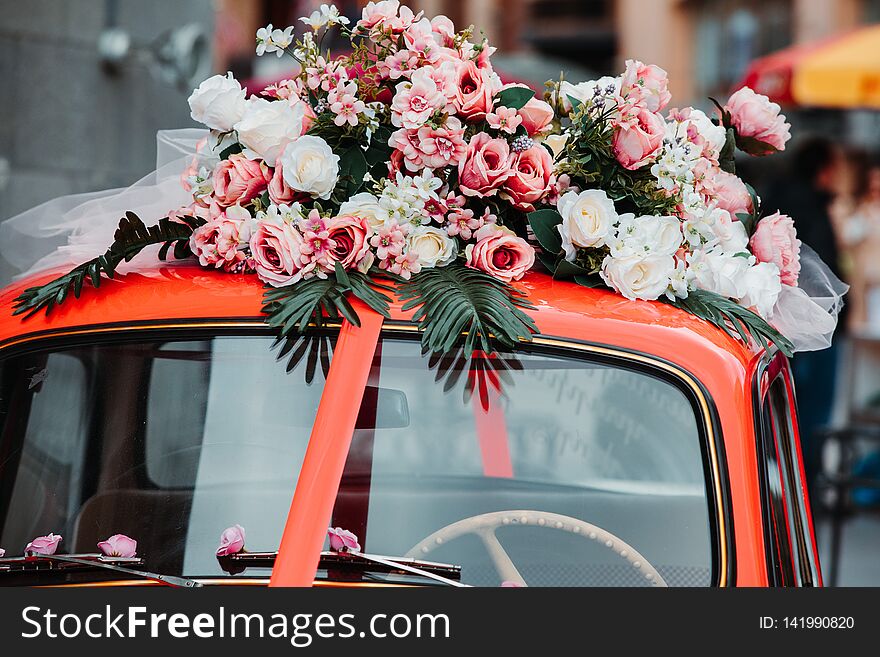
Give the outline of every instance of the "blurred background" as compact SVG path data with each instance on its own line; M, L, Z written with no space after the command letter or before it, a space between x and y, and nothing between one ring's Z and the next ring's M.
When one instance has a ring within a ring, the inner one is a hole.
M745 83L782 104L795 136L781 156L738 161L739 173L758 190L767 210L792 214L801 237L852 287L835 347L794 358L802 439L826 583L880 586L880 254L880 0L412 0L404 3L429 15L446 14L460 28L473 24L500 50L492 61L504 79L528 83L540 92L545 80L563 75L574 82L622 71L625 59L636 58L668 70L674 106L693 105L710 112L712 96L721 101ZM154 168L156 130L192 126L186 99L193 87L212 73L230 71L255 91L290 74L292 59L254 56L254 32L263 25L304 27L297 21L321 3L307 0L0 0L0 77L6 93L0 108L0 221L56 196L129 185ZM341 12L356 20L365 1L336 1ZM0 281L15 273L8 263L0 261Z

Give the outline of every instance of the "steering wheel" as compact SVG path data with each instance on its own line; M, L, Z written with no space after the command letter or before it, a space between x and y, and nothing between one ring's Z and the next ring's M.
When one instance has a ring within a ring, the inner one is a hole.
M445 526L420 541L405 554L406 558L422 558L441 545L464 535L473 534L480 538L502 580L524 586L528 586L494 533L497 528L505 526L531 526L566 531L602 545L627 562L652 586L667 587L667 583L653 565L644 558L637 550L617 536L595 525L572 517L554 513L531 510L510 510L482 514L469 517Z

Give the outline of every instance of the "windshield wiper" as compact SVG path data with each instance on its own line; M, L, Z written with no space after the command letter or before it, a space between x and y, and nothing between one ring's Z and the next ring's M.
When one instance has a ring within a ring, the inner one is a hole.
M335 571L366 572L379 572L391 574L407 573L436 581L447 586L460 587L470 587L460 581L461 567L455 565L411 559L350 552L321 552L318 568ZM243 552L218 558L219 563L224 570L232 574L241 572L248 567L260 567L273 568L278 552Z
M194 588L203 586L200 582L190 579L169 575L160 574L129 567L143 564L143 560L138 558L110 557L94 554L54 555L34 554L21 557L4 558L0 559L0 573L35 573L56 571L62 569L103 569L156 581L174 587ZM48 564L50 568L44 568Z

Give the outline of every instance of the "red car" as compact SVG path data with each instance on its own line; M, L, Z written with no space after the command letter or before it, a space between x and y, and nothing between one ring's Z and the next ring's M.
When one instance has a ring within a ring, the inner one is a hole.
M25 320L12 316L12 302L22 289L51 279L51 274L24 280L0 294L0 548L0 585L121 585L165 583L381 586L445 584L559 586L814 586L822 584L801 463L791 372L784 355L746 347L702 320L659 302L631 302L607 290L591 290L533 272L517 285L528 294L540 333L512 353L472 358L423 356L411 318L396 305L388 321L359 306L363 326L344 325L280 346L260 314L263 289L255 277L230 275L188 266L168 266L84 290L80 301ZM74 555L76 562L22 557L29 539L50 532L63 537L56 555ZM389 555L377 561L327 550L327 526L351 530L366 555ZM136 558L97 558L96 543L118 533L138 541ZM220 532L236 524L246 532L245 553L218 559L215 553Z

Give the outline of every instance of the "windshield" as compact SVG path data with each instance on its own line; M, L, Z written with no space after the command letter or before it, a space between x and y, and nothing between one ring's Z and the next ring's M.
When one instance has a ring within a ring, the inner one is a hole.
M602 586L650 584L653 571L669 585L710 585L713 557L701 428L691 400L678 386L652 372L532 349L482 365L423 357L418 341L385 337L379 343L333 513L332 525L356 532L366 553L418 558L461 566L463 583L492 586L521 579L530 586ZM52 532L65 536L60 552L95 552L96 543L118 532L135 538L148 570L191 577L224 575L214 554L221 531L234 524L245 526L249 551L274 550L278 545L321 395L334 341L330 336L279 352L272 337L256 333L130 343L119 341L19 353L0 361L0 544L12 556L34 537ZM247 575L267 574L269 570L248 568Z

